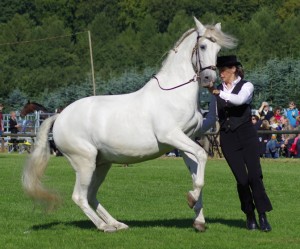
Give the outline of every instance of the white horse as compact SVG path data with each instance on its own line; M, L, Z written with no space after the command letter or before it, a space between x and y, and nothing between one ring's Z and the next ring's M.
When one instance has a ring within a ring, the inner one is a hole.
M195 209L196 215L193 226L200 231L205 231L205 220L203 215L202 206L201 190L204 184L204 173L207 156L205 152L193 139L197 131L201 130L203 118L199 111L198 98L199 84L205 87L210 86L216 79L216 57L221 47L232 48L235 44L235 40L221 31L221 25L209 26L204 26L195 18L196 27L186 32L169 53L161 69L144 87L137 91L129 94L110 96L94 96L81 99L71 104L60 113L45 120L40 128L35 147L25 166L23 174L23 186L28 195L34 199L53 205L58 198L42 186L41 181L49 159L48 134L53 123L53 138L58 148L70 162L76 173L76 182L72 196L73 200L100 230L107 232L111 232L121 229L128 229L127 225L118 221L110 215L98 201L96 197L98 189L103 182L113 162L126 165L156 158L175 148L179 149L191 174L193 183L193 190L188 192L188 203L190 207Z

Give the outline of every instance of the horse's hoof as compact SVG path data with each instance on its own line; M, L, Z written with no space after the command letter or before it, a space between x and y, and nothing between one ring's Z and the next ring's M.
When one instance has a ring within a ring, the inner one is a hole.
M117 229L112 227L113 228L108 228L104 229L104 232L107 233L113 233L117 231Z
M190 190L187 195L187 199L189 207L192 208L195 206L197 200L195 199Z
M118 229L114 227L109 225L105 225L103 228L103 231L106 233L110 233L118 231L116 230Z
M196 228L194 229L200 232L205 232L206 229L205 224L206 223L203 223L196 221L193 223L193 227Z
M129 228L129 226L123 223L120 222L114 227L118 230L125 230Z

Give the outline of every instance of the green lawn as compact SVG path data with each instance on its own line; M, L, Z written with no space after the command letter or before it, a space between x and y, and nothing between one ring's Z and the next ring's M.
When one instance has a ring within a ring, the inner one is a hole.
M121 231L111 234L98 231L92 223L71 200L71 196L75 177L72 169L63 157L52 157L44 180L45 184L59 192L64 201L59 209L49 214L45 214L42 210L35 208L30 200L23 193L21 187L21 174L25 155L0 153L0 178L1 182L0 195L1 200L0 211L0 242L1 248L21 249L68 248L134 248L185 248L197 249L254 248L264 248L277 249L300 248L300 207L299 203L300 191L300 159L262 160L265 186L275 209L268 216L273 229L269 234L258 231L246 231L245 226L244 215L240 210L234 179L224 159L210 159L207 164L204 193L204 212L208 227L206 233L196 233L192 227L193 212L186 203L186 193L191 187L191 180L188 172L181 158L162 158L126 167L118 165L113 166L98 194L99 200L114 217L130 226L129 230Z

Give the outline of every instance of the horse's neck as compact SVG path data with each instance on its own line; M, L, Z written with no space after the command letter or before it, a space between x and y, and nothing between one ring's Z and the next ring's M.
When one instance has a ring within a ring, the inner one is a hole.
M160 71L157 75L164 86L168 86L171 87L176 85L181 84L190 80L194 77L195 73L193 67L191 59L192 52L194 47L196 43L196 33L192 33L189 37L185 38L179 46L179 47L171 51L168 57Z

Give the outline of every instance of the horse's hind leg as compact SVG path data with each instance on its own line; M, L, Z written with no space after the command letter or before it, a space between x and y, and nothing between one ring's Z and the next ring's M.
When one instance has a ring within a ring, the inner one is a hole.
M103 182L111 166L110 162L105 164L97 164L95 171L94 171L88 194L88 199L89 203L96 211L100 218L105 221L105 223L116 228L118 230L124 229L128 229L127 225L118 221L109 214L105 209L98 201L96 197L97 193L97 192L99 188Z
M92 181L95 169L95 162L92 158L88 158L81 154L82 155L75 155L71 157L68 157L70 161L76 172L76 181L72 197L73 200L82 210L96 226L100 230L107 232L112 232L116 231L116 228L107 224L104 220L101 219L98 215L91 207L88 201L88 194Z

